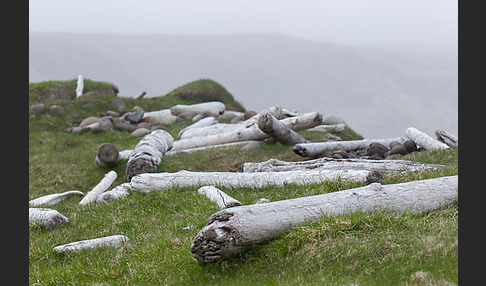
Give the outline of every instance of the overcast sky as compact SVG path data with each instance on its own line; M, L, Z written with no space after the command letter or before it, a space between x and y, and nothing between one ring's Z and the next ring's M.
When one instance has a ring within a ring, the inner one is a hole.
M226 34L250 32L276 32L286 35L334 43L386 47L445 48L457 52L458 30L458 0L450 0L282 0L139 0L131 1L109 0L29 0L29 31L50 31L112 33L168 33L205 34Z

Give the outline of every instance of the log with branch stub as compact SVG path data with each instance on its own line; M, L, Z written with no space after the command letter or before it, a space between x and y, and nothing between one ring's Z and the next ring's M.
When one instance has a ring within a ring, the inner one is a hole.
M417 145L426 150L430 150L447 149L449 148L449 146L435 139L423 132L413 127L408 127L405 132L407 137L416 143Z
M74 251L81 251L81 250L97 248L102 247L119 247L123 245L123 243L129 242L129 238L123 235L114 235L92 239L84 240L73 242L66 244L57 246L53 248L53 251L59 253L64 253Z
M157 190L165 190L171 188L178 188L205 185L213 185L228 188L246 187L251 188L258 188L268 186L282 186L290 184L302 185L322 182L329 180L335 180L365 182L371 182L376 181L376 172L363 170L333 170L311 171L264 172L255 172L251 173L233 172L194 172L182 170L175 173L151 173L140 174L132 178L130 182L130 189L136 191L146 193Z
M359 140L337 141L320 142L308 143L301 143L297 144L293 147L293 151L298 155L304 157L317 157L321 155L324 151L331 150L341 150L348 151L362 149L366 148L373 142L377 142L389 147L390 143L394 141L401 143L403 143L406 139L402 137L395 137L397 138L377 139L365 139Z
M166 130L157 129L146 135L139 141L130 155L127 164L125 172L127 180L131 180L132 177L142 173L155 173L162 160L164 153L172 149L174 141L171 135Z
M100 182L89 192L85 195L79 203L81 205L86 205L91 203L96 202L98 196L102 193L107 190L110 185L114 182L117 177L117 173L116 172L112 170L112 171L108 172Z
M458 175L390 185L383 185L376 183L367 186L319 195L259 204L239 206L219 211L210 216L207 223L197 234L191 247L191 252L198 263L203 264L214 262L222 259L234 257L243 252L253 245L266 242L277 237L284 231L306 223L313 222L324 216L338 215L360 211L371 212L382 210L397 212L409 211L414 212L421 212L431 210L452 203L458 199Z
M255 163L253 162L246 162L243 166L243 172L276 172L302 170L364 170L386 172L422 171L423 170L435 170L447 167L443 165L433 164L428 164L405 160L383 160L361 159L357 158L349 159L337 159L326 157L304 161L288 162L275 159L269 159L268 161Z
M258 124L258 128L270 136L283 145L294 145L298 143L302 143L309 142L308 140L296 132L291 129L283 123L270 114L265 112L259 119Z
M51 194L34 199L30 200L29 202L29 206L33 206L32 207L44 205L49 206L55 205L68 197L73 195L84 196L84 193L80 191L76 190L71 190L73 191L68 191L61 193Z
M458 138L452 134L442 129L439 129L435 131L435 134L437 138L437 140L448 145L449 147L454 148L458 148Z
M198 193L204 195L211 201L216 203L220 209L231 208L231 207L240 206L242 205L242 203L228 195L224 192L214 186L204 186L198 189Z
M47 208L29 208L29 224L39 224L45 228L49 229L63 225L67 224L69 222L68 218L60 213L56 210L51 209Z

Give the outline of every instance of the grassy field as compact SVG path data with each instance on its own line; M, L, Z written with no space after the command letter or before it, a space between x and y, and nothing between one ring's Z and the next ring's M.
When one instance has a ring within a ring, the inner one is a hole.
M425 213L352 213L340 216L323 217L320 221L304 225L282 234L280 238L265 244L255 246L241 257L204 266L198 265L189 250L195 236L205 224L210 215L219 210L217 206L197 193L198 186L145 194L133 193L114 202L79 206L80 197L72 197L52 207L69 218L69 225L53 229L45 229L35 225L29 225L29 284L34 285L454 285L458 283L458 206L454 204ZM125 175L126 160L111 168L101 168L93 161L99 144L109 142L117 145L120 150L133 148L141 138L130 137L129 133L113 130L101 133L70 133L66 131L73 121L85 116L96 116L103 107L82 105L87 101L96 99L99 105L109 104L109 99L94 97L55 102L68 109L64 116L38 116L29 119L29 199L70 190L90 191L111 169L119 174L112 187L126 182ZM259 151L239 151L237 146L172 156L164 159L158 172L174 172L180 170L205 171L235 171L244 162L259 162L274 158L290 161L305 160L293 153L290 147L268 144L264 144ZM247 188L221 189L245 204L250 204L263 197L273 201L331 192L362 186L355 182L327 182L304 186L269 187L260 189ZM458 174L458 149L431 152L425 151L407 155L404 159L428 163L449 165L441 171L417 172L385 176L387 184ZM65 254L54 253L53 247L70 242L122 233L130 238L130 242L119 248L104 248ZM147 111L156 110L171 103L155 103L155 99L143 99L136 102L127 99L127 106L140 105ZM178 132L189 123L171 125L168 130L175 139ZM353 130L338 134L346 139L360 138ZM319 140L321 135L302 132L304 136Z

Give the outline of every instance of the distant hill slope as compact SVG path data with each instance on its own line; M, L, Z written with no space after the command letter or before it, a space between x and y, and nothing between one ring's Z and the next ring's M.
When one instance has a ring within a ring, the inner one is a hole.
M78 73L89 79L112 82L119 88L119 96L133 97L145 90L148 97L165 95L176 87L201 78L209 78L221 83L245 108L259 111L273 105L280 105L284 108L303 112L320 111L324 116L335 115L342 117L358 132L368 138L403 136L406 128L412 126L432 135L436 129L441 128L458 135L458 84L457 59L443 59L432 57L404 55L364 48L338 45L289 37L277 34L199 35L127 35L105 34L35 33L29 33L29 81L60 80L77 78Z

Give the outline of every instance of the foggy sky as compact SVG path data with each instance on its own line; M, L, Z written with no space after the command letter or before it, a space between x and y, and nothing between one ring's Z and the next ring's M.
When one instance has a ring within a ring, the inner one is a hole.
M251 32L275 32L297 37L341 44L361 45L373 47L381 47L404 48L418 50L424 49L457 53L458 27L458 0L452 0L311 0L298 1L292 0L235 0L231 1L219 0L180 0L176 1L152 0L121 1L116 0L29 0L29 31L117 33L210 34L227 34Z

